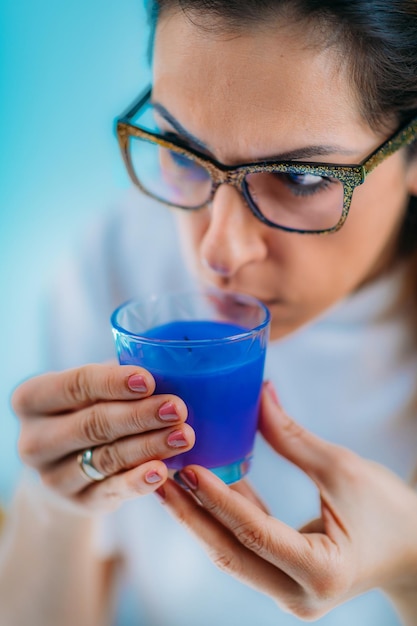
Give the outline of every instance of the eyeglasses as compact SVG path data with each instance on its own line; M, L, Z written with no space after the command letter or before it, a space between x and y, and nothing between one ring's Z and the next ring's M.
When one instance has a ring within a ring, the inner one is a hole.
M239 190L253 214L268 226L292 232L321 234L335 232L341 228L347 218L354 189L363 183L367 175L386 158L401 148L413 142L417 136L417 117L398 131L358 165L340 165L294 161L268 161L244 164L236 166L227 166L206 155L201 151L192 149L174 133L166 132L160 129L157 122L158 113L150 101L152 88L148 88L127 111L116 119L116 131L123 158L132 181L147 195L169 206L187 210L196 210L206 207L212 200L220 184L230 184Z

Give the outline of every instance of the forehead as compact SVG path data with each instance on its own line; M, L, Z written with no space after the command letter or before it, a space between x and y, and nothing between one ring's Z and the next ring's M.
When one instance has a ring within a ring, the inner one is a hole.
M181 13L161 17L156 31L154 65L154 95L186 129L210 146L215 145L220 160L256 159L265 155L265 143L271 142L271 136L279 138L280 145L276 148L294 149L307 143L345 143L347 148L367 146L374 134L360 115L357 97L347 77L347 72L338 50L330 47L314 46L301 27L288 27L278 23L270 28L247 30L234 35L197 26Z

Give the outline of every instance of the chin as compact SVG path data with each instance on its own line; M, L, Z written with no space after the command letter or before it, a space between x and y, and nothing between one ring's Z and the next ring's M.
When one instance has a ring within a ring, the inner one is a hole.
M269 309L271 314L270 339L272 341L280 339L296 331L307 323L311 319L306 317L300 318L289 314L289 312L284 310L284 304L278 303L273 305L269 305Z

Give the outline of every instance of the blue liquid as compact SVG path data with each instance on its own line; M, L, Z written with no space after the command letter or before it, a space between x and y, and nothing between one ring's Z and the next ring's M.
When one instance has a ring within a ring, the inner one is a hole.
M176 340L184 340L184 346L178 347L142 344L139 337L133 342L125 337L117 342L120 364L138 364L150 371L156 380L156 394L172 393L184 399L189 411L188 422L196 431L196 443L192 450L166 460L168 467L179 469L190 463L196 463L211 469L248 461L251 456L257 424L265 355L265 332L238 341L194 346L186 342L201 339L218 339L240 334L246 330L240 326L213 321L177 321L151 329L142 335L148 338Z

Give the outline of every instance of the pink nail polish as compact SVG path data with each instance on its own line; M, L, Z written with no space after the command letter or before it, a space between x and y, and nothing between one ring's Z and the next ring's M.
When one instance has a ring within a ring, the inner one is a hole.
M269 396L276 405L277 406L281 408L281 405L279 400L275 389L271 381L266 381L264 385L267 391Z
M176 408L174 404L171 402L167 402L161 406L158 413L161 420L169 422L178 421L178 416L176 412Z
M188 445L188 443L182 431L174 431L168 436L167 441L168 445L171 447L177 448L184 447Z
M149 470L145 475L145 481L149 484L153 484L161 481L162 479L158 472L154 470Z
M147 387L145 378L143 376L136 374L133 375L129 377L127 382L130 389L131 390L137 392L141 392L143 393L147 391Z
M198 481L195 472L190 469L182 469L179 473L179 475L181 479L184 483L190 489L194 491L198 488Z

